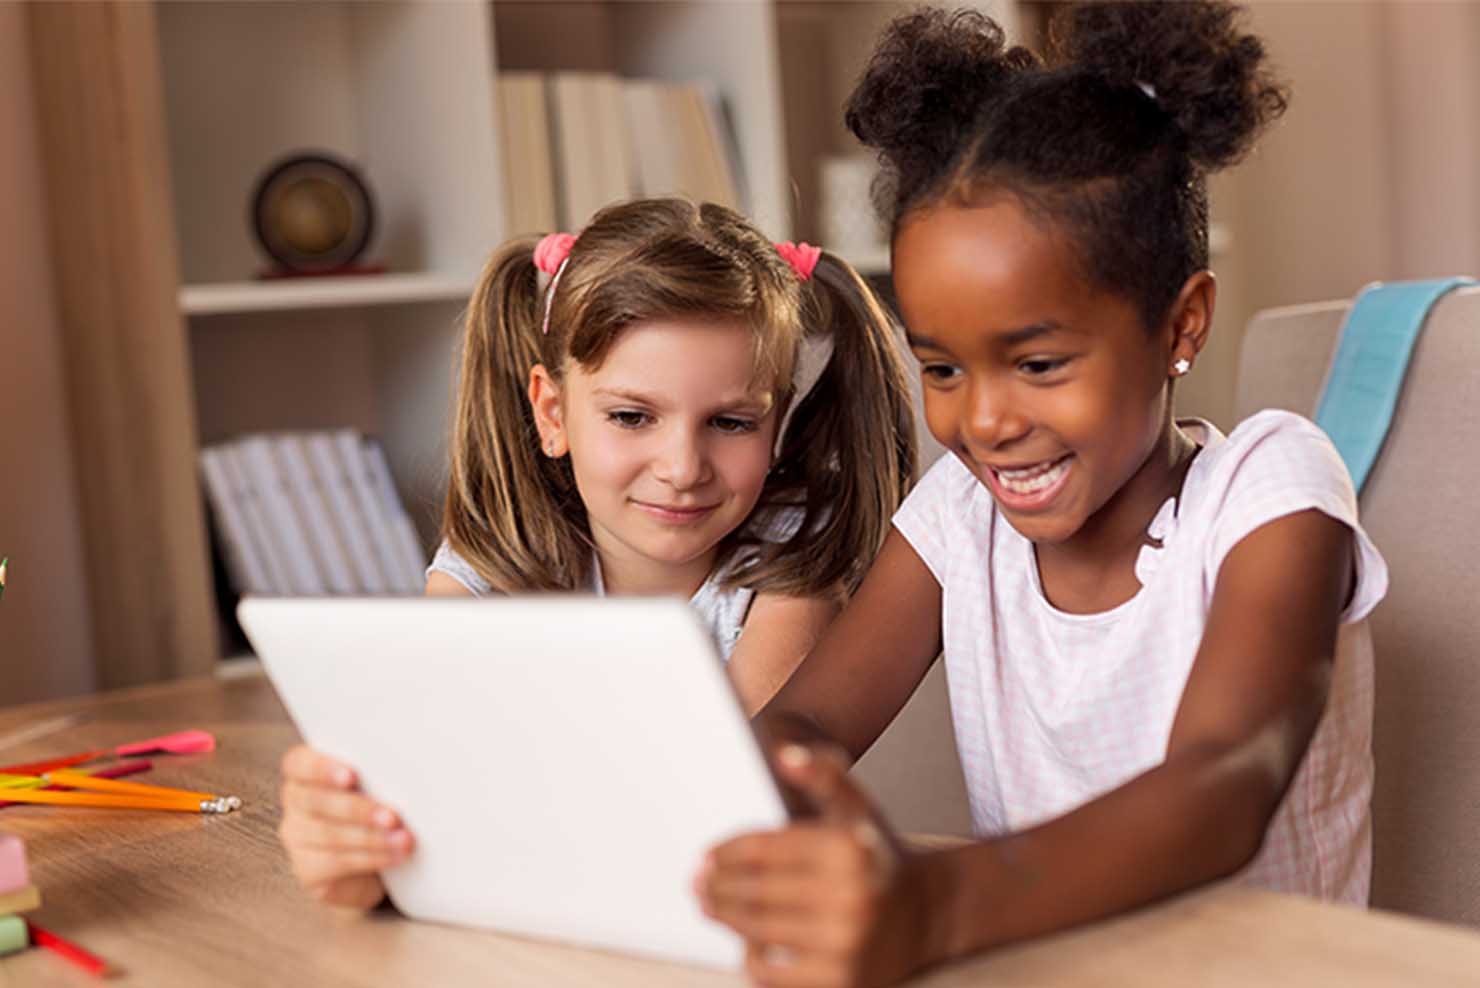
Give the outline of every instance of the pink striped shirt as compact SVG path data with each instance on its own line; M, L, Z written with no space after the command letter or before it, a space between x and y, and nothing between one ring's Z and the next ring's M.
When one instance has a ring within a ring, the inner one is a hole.
M1357 588L1345 613L1326 711L1285 799L1268 827L1263 847L1240 879L1260 887L1365 905L1370 881L1371 831L1373 656L1364 618L1386 593L1386 563L1360 527L1350 477L1330 441L1312 422L1288 412L1266 411L1246 419L1226 439L1211 425L1194 419L1180 424L1203 448L1189 468L1179 504L1168 499L1149 528L1163 548L1143 548L1135 570L1143 587L1133 598L1107 612L1085 615L1062 612L1049 603L1040 588L1033 546L998 514L988 491L954 455L939 460L895 515L894 524L933 573L943 589L942 633L955 732L976 831L981 837L1021 830L1070 811L1162 763L1176 713L1204 630L1219 567L1233 546L1254 530L1282 516L1313 507L1349 526L1356 534Z

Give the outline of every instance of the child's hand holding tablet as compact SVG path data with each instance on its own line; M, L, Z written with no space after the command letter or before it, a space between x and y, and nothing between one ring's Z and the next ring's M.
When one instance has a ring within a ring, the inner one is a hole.
M282 801L285 813L279 836L292 851L291 860L296 878L310 894L326 904L361 909L369 909L382 901L387 892L378 872L405 862L416 844L394 809L381 805L361 792L355 772L348 766L301 744L287 751L282 761Z

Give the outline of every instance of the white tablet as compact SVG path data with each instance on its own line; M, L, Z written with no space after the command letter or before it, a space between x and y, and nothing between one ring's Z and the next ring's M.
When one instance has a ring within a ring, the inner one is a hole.
M295 724L310 745L356 767L369 794L400 811L418 844L408 863L383 874L393 904L410 917L530 935L714 966L737 967L743 957L741 939L701 914L691 884L707 848L740 832L781 826L787 818L780 795L705 628L684 601L549 595L472 600L452 598L246 598L238 608L240 621Z

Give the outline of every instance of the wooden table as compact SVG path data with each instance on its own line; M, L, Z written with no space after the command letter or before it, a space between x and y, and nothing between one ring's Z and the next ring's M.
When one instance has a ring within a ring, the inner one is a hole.
M151 777L163 783L233 792L246 800L242 812L218 817L31 806L0 809L0 828L24 837L45 903L34 919L111 961L116 983L146 986L458 986L478 983L549 988L564 986L740 986L742 977L499 935L408 921L387 912L355 917L315 904L297 890L277 841L277 760L297 736L266 681L252 673L241 678L196 680L0 711L0 734L70 711L86 713L87 721L49 738L0 751L0 764L119 743L191 727L210 729L220 741L215 754L160 760ZM939 988L1084 985L1107 986L1437 986L1480 985L1480 932L1221 885L1121 918L939 970L911 984ZM94 981L50 953L33 949L0 962L0 986L82 986Z

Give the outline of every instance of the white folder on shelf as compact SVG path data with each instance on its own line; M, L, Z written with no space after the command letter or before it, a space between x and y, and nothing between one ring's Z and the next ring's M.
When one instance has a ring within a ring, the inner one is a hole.
M384 450L376 440L367 437L361 445L371 480L378 493L380 501L385 510L391 529L391 539L407 582L419 590L425 582L425 571L428 560L412 520L406 511L397 492Z
M285 478L274 462L271 441L264 436L249 436L234 443L240 463L249 477L258 495L263 517L268 523L271 542L284 562L292 594L321 595L328 591L328 585L320 571L321 565L315 558L310 538L295 508Z
M229 577L235 590L241 593L273 593L276 589L266 562L255 540L239 499L238 486L229 472L226 455L222 450L208 447L199 450L198 461L206 493L222 546Z
M402 557L389 512L384 505L364 453L363 437L351 430L338 430L332 436L336 452L352 477L351 490L362 515L366 520L375 556L381 568L388 591L394 593L419 593L424 587L419 575L415 580L409 577Z
M323 578L330 592L339 595L355 594L364 590L355 578L341 535L332 518L316 477L310 469L300 439L295 435L280 434L269 437L273 457L286 482L287 491L311 544Z
M372 538L370 521L366 520L357 490L358 485L352 473L342 460L332 435L320 432L303 436L303 445L311 467L341 536L358 583L370 594L384 594L391 590L388 574L382 566Z
M219 461L228 480L233 497L239 508L251 541L256 548L263 565L271 592L278 594L291 594L293 590L288 568L271 530L271 524L264 513L259 492L253 474L248 471L242 461L240 451L231 443L223 443L212 448L219 454Z

